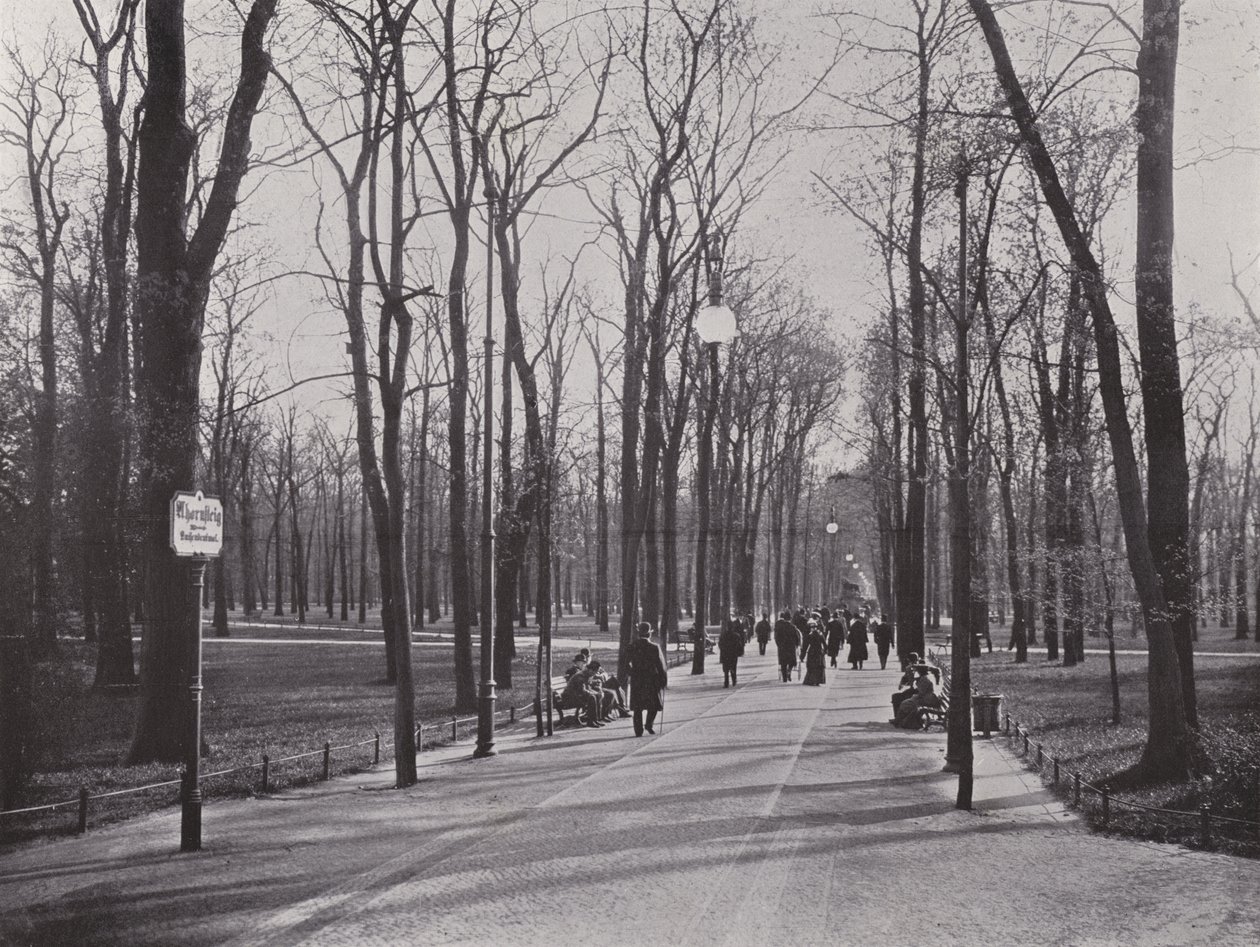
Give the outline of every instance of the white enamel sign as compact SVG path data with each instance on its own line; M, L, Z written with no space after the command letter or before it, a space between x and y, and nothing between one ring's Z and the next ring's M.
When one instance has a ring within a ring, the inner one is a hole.
M223 539L223 505L218 498L204 496L200 490L194 493L180 491L176 493L171 502L170 514L171 532L171 546L177 556L217 556L221 551Z

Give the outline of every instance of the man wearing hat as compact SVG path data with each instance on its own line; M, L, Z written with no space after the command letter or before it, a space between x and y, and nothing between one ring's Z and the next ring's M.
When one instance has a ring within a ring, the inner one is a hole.
M797 663L797 652L802 642L802 636L789 617L790 613L784 609L774 629L774 639L778 654L778 661L780 669L781 681L787 683L790 679L790 673Z
M668 682L667 668L661 651L651 640L653 632L649 623L642 622L637 626L638 636L629 646L626 659L630 688L630 701L635 737L641 737L645 729L648 733L655 734L653 727L658 713L663 711L663 692Z

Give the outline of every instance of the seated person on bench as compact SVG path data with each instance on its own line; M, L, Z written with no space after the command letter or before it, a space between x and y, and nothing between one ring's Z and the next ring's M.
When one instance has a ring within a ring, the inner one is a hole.
M611 706L609 713L621 717L630 717L624 693L615 677L610 676L603 670L600 662L596 660L590 662L588 666L592 670L591 682L601 688L604 696L610 700Z
M575 655L569 667L563 672L565 680L568 681L578 671L585 667L589 661L589 652L585 652Z
M942 705L936 690L936 686L930 674L932 667L920 664L912 666L917 675L914 695L905 699L900 703L895 720L895 726L904 729L919 729L922 725L922 715L919 711L930 708L935 709Z
M920 657L917 653L911 652L904 667L903 674L898 684L899 690L893 693L891 700L895 718L902 701L914 695L914 683L916 675L914 669L920 662Z
M591 684L592 671L589 666L576 671L569 679L560 695L560 708L565 709L572 709L581 713L583 725L593 727L602 727L606 710L611 707L611 701L600 688Z

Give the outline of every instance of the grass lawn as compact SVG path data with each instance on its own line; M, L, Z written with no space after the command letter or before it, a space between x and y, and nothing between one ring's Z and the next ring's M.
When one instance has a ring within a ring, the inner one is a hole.
M292 629L278 629L275 644L205 641L204 654L203 734L211 753L203 762L203 773L259 763L264 752L274 759L321 749L326 740L335 747L372 739L380 731L382 762L392 759L393 687L384 684L384 649L378 632L369 644L343 632L310 637L353 639L302 644L291 641ZM177 778L181 767L170 764L127 766L122 763L130 741L137 703L135 696L109 696L91 689L93 649L78 639L62 639L66 660L37 666L34 692L37 696L34 770L23 805L34 806L76 798L81 785L94 794ZM454 693L452 647L428 642L413 649L417 715L426 726L444 723L432 736L449 739ZM176 801L178 786L91 802L90 825L115 820ZM0 822L7 842L74 828L77 810L72 805L48 815L10 818ZM499 708L528 705L533 695L533 647L523 647L513 668L517 692L500 692ZM270 782L273 789L312 781L321 775L322 759L318 756L271 766ZM247 795L257 790L260 772L254 769L209 779L204 787L208 799L224 795ZM368 745L332 754L333 772L346 772L371 764L373 747Z
M1147 658L1145 654L1118 654L1117 664L1121 705L1121 723L1113 724L1108 658L1090 653L1084 663L1068 669L1033 652L1025 665L1014 664L1012 655L1003 649L972 660L972 684L981 693L1003 693L1003 710L1043 744L1047 759L1058 756L1065 778L1078 771L1086 782L1115 791L1117 797L1152 806L1196 812L1204 805L1215 815L1260 821L1260 658L1195 656L1195 677L1202 744L1210 763L1202 777L1179 783L1131 786L1123 776L1138 761L1147 736ZM1149 837L1188 840L1198 831L1195 821L1154 816L1133 817L1121 807L1113 809L1112 827ZM1260 852L1260 839L1245 831L1228 846ZM1216 636L1202 635L1196 651L1227 651ZM1117 640L1119 650L1129 650L1132 646ZM1218 823L1213 832L1225 831Z

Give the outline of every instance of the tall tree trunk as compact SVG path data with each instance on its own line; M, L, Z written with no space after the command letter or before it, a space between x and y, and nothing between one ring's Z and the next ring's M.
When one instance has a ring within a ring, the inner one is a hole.
M1148 479L1147 511L1151 549L1163 587L1178 662L1185 718L1190 727L1198 727L1193 665L1193 585L1189 550L1189 480L1173 286L1174 205L1174 101L1181 0L1144 0L1142 41L1137 62L1139 88L1136 115L1137 147L1137 228L1135 274L1135 298Z
M1178 779L1199 765L1199 751L1187 712L1181 663L1161 579L1152 550L1124 388L1117 330L1110 307L1104 277L1074 214L1010 58L1000 27L987 0L968 0L986 38L999 79L1047 203L1053 213L1081 283L1093 322L1101 393L1131 574L1140 600L1148 638L1148 736L1139 766L1146 777ZM1184 472L1186 459L1182 450L1179 464ZM1147 414L1148 430L1157 419ZM1175 17L1172 50L1175 64ZM1175 348L1170 351L1175 364Z
M926 30L927 5L919 9L917 61L917 87L911 195L911 215L907 245L908 306L911 330L908 393L909 416L906 465L908 479L904 533L904 567L897 579L898 635L905 652L924 653L925 555L926 533L926 494L928 458L928 423L926 403L926 299L922 272L924 219L926 214L926 147L930 124L929 99L931 68Z
M185 119L185 49L182 0L149 0L145 7L148 78L144 116L139 133L139 166L137 180L137 311L140 328L136 390L140 424L140 515L144 530L145 619L148 623L141 650L141 698L129 759L133 762L181 759L187 728L171 727L171 721L185 719L190 655L187 564L171 556L169 548L169 504L175 492L192 487L196 470L202 325L211 274L233 213L249 157L249 131L271 66L263 42L275 10L276 0L254 0L244 24L241 46L241 73L224 125L218 170L200 223L190 240L186 233L186 197L190 164L197 142Z

